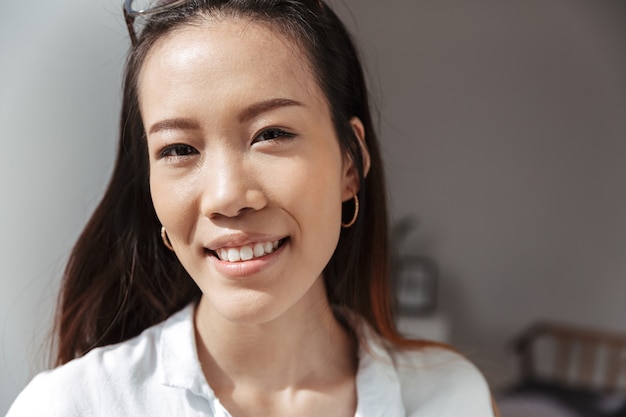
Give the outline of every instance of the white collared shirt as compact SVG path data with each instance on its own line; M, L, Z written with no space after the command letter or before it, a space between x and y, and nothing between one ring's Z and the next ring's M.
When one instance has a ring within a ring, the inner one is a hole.
M84 356L55 369L44 372L35 377L18 397L6 417L131 416L171 417L176 416L230 417L229 413L221 404L208 384L201 369L196 350L193 316L194 306L190 305L165 321L146 330L139 336L119 344L94 349ZM358 403L355 417L398 417L403 416L426 417L492 417L490 393L484 378L471 363L456 353L440 348L427 348L419 350L401 350L388 348L370 328L362 323L361 333L367 346L360 346L358 371L356 379Z

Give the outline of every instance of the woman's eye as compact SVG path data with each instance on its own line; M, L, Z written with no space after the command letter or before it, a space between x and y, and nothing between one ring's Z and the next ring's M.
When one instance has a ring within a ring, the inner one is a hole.
M284 138L291 138L295 137L295 134L286 131L281 129L275 128L270 128L272 129L267 129L263 131L255 137L254 142L269 141Z
M188 156L197 153L197 150L191 146L183 144L176 144L169 146L165 147L160 153L160 158L172 158Z

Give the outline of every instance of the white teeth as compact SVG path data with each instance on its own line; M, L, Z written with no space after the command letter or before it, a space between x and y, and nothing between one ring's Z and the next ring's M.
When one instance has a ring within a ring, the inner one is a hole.
M273 252L279 245L279 241L278 240L271 242L264 242L256 243L253 247L248 245L237 248L223 248L216 250L216 253L222 261L234 262L245 261L260 257Z
M255 245L253 251L254 256L257 257L263 256L265 253L264 246L262 243L258 243L256 244Z
M238 249L234 248L230 248L229 250L228 248L228 261L231 262L235 262L240 260L241 259L240 252Z
M240 259L244 261L249 260L253 258L253 251L251 247L249 246L243 246L240 250Z

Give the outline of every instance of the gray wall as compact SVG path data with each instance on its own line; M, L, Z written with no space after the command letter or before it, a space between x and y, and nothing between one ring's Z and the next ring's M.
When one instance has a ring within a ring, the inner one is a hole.
M2 183L0 211L0 359L0 415L4 415L11 402L33 373L41 369L45 361L42 345L49 328L60 275L70 249L106 184L114 154L120 84L119 75L126 43L125 27L121 18L118 0L83 1L79 0L57 0L36 2L3 2L0 14L0 137L1 149L0 176Z
M407 250L432 255L441 267L441 309L451 320L453 342L478 362L494 384L500 385L511 379L514 361L503 345L533 320L552 319L626 331L626 68L626 2L581 0L474 0L375 1L347 0L373 76L376 96L381 105L382 133L394 216L416 215L421 225Z
M381 129L394 217L415 214L421 225L406 251L431 255L441 267L440 309L451 321L453 342L478 362L495 384L505 383L512 375L512 359L503 348L506 340L535 319L550 318L626 331L626 258L623 254L626 243L626 47L626 4L619 0L474 0L382 1L336 0L337 8L359 38L369 68L374 96L381 110ZM68 251L106 184L113 158L119 100L119 74L127 40L117 0L59 0L30 7L28 2L11 2L0 12L0 119L3 160L0 164L3 192L0 213L1 246L0 283L0 415L44 360L41 345L49 325L58 282Z

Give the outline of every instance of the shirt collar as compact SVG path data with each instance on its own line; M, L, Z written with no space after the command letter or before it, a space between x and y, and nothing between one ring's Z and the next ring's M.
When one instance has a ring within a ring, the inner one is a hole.
M165 386L186 389L197 395L203 396L210 400L215 398L214 394L207 382L202 371L196 348L194 322L195 302L187 306L167 319L163 326L160 339L160 358L162 369L162 382Z
M358 350L359 362L356 379L357 395L357 408L355 417L404 416L405 412L401 395L401 388L394 362L385 343L375 331L361 318L348 312L341 312L352 327L361 343ZM162 370L162 383L166 386L184 389L208 399L213 403L217 398L207 383L201 368L196 348L193 313L195 309L195 303L192 303L166 320L163 326L160 339L160 359Z
M346 318L352 327L360 343L358 352L359 362L356 380L357 392L357 408L355 417L378 417L405 416L405 411L401 391L401 386L394 361L386 342L370 327L364 319L353 313L348 313Z

